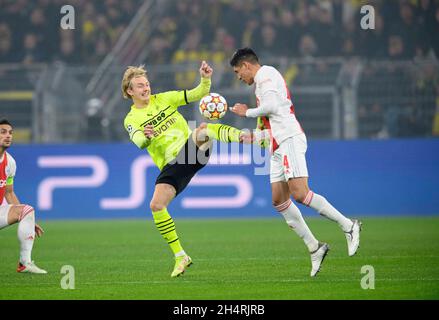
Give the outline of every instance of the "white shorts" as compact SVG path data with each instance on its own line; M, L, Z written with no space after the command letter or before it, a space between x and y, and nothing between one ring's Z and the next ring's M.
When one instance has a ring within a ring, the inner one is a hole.
M0 205L0 229L4 228L4 227L8 226L8 213L11 206L12 205Z
M272 154L270 162L270 183L284 181L288 182L290 178L308 177L308 173L305 155L307 148L307 140L305 134L300 134L287 139L282 142L277 150Z

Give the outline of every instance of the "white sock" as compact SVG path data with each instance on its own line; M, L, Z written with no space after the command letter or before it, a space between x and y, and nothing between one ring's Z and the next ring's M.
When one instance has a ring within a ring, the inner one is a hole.
M177 252L175 255L176 258L183 256L187 255L186 254L184 250Z
M302 238L308 248L310 252L317 250L318 246L318 242L312 233L304 220L300 211L298 207L289 199L284 203L275 207L278 212L282 214L285 219L286 223Z
M328 202L323 196L316 194L311 191L309 191L305 199L304 204L312 208L318 212L318 213L327 218L338 223L338 224L344 232L348 232L351 230L353 223L350 219L347 218L343 215Z
M31 262L31 254L33 246L35 235L35 218L34 211L33 207L26 205L23 210L19 218L19 223L17 232L20 245L20 263L25 264Z

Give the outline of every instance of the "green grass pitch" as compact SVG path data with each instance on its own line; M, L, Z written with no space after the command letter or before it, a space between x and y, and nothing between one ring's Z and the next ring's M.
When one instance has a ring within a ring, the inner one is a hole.
M15 270L18 257L18 241L16 237L16 225L0 231L0 299L146 299L151 300L216 299L249 300L332 299L439 299L439 217L407 218L363 218L363 230L361 236L361 246L356 256L348 258L345 237L336 224L321 218L307 218L310 227L318 239L329 243L331 249L317 278L309 278L310 258L302 241L289 229L281 218L270 219L175 219L178 233L185 249L195 262L182 277L170 279L173 263L173 256L151 220L56 221L52 220L40 222L47 233L35 242L33 258L39 266L48 270L48 275L17 274ZM63 265L72 265L75 271L75 290L62 290L60 283L63 276L60 272ZM375 273L375 289L364 290L361 286L361 268L365 265L373 266Z

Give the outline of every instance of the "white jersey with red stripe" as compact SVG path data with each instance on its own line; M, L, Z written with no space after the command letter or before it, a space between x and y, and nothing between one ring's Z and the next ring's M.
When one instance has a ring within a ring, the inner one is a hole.
M13 179L15 175L16 171L16 163L14 159L9 153L5 152L4 152L3 156L0 157L0 206L3 202L7 184L8 185L12 185L13 183Z
M287 87L286 82L278 70L271 66L263 65L257 72L254 78L255 84L255 91L257 108L249 109L246 114L247 117L261 117L264 124L265 129L271 129L272 139L271 147L272 151L276 150L280 144L287 139L304 133L302 128L295 115L295 111L293 103L291 99L291 94Z

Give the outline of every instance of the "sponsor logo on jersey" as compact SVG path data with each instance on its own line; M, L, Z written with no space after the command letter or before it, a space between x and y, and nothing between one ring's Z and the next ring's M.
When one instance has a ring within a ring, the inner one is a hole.
M164 119L165 119L166 115L165 112L163 112L161 113L156 116L150 121L148 121L146 125L152 125L154 126L158 124Z
M2 188L6 186L7 180L0 180L0 188Z
M159 123L165 119L166 117L166 111L172 106L168 106L168 107L162 110L151 119L149 119L141 124L141 126L151 125L155 125ZM177 111L175 109L174 112L173 112L167 116L169 116L173 113ZM150 116L150 114L147 115Z
M168 130L172 125L176 123L176 119L174 118L170 118L165 122L156 127L154 127L154 136L156 137Z

